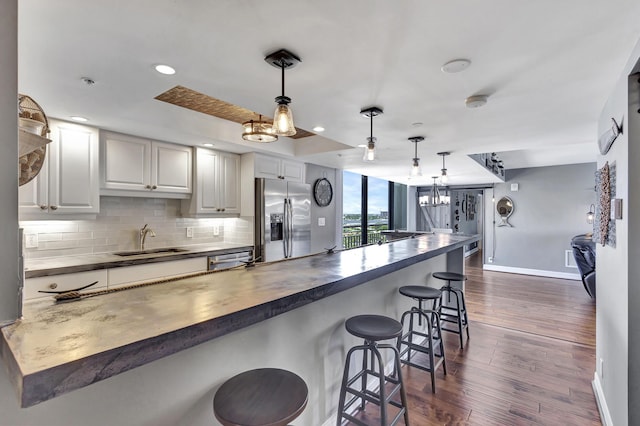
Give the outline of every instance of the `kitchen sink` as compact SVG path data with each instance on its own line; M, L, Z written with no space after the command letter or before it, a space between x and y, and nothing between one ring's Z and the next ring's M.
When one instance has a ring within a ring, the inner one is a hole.
M171 247L167 248L161 248L141 250L132 251L128 251L114 252L113 254L117 256L122 256L122 257L139 255L152 254L178 253L188 251L187 249Z

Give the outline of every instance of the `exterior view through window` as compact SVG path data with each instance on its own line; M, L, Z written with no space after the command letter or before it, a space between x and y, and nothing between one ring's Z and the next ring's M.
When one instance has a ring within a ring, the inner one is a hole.
M389 182L381 179L359 175L348 171L343 171L343 248L350 248L386 240L381 231L389 229ZM367 218L363 230L363 217ZM367 189L363 195L363 188Z

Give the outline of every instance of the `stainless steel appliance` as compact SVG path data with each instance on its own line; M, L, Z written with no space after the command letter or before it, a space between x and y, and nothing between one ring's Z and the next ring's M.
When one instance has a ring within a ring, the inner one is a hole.
M305 255L310 253L310 240L311 218L310 214L311 192L309 184L287 182L282 180L257 178L255 182L255 225L254 230L255 248L254 257L260 261L272 261Z
M229 268L237 266L249 262L252 258L252 251L238 251L240 252L229 253L211 256L208 257L208 270L216 270Z

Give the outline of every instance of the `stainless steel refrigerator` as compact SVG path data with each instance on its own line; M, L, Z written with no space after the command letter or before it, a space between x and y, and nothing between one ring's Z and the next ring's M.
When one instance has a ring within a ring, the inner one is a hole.
M255 198L254 257L263 262L305 255L310 253L310 239L311 217L310 213L311 199L310 184L287 182L282 180L257 178L255 182Z

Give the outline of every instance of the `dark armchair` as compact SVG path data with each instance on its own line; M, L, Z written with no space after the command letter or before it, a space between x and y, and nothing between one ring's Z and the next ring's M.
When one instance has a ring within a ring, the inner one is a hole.
M581 276L584 287L591 298L596 299L596 268L595 243L593 242L591 234L586 234L584 235L579 235L572 238L571 243L575 260Z

